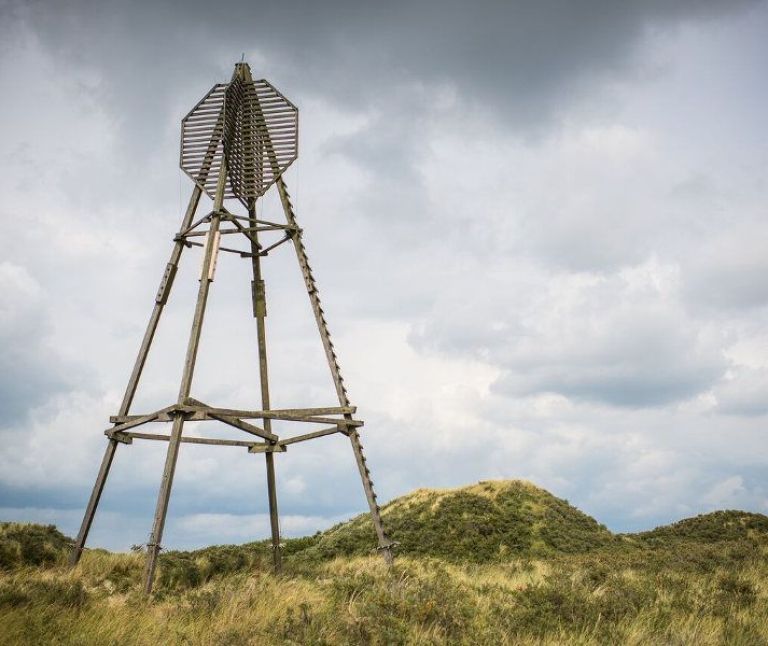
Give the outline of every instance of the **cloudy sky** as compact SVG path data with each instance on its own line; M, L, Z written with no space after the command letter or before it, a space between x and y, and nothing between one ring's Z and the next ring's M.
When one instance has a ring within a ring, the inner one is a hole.
M697 0L315 3L218 2L214 3L23 2L0 0L0 197L0 518L54 523L75 534L106 442L102 433L117 410L191 186L178 168L179 120L215 82L225 82L240 55L300 107L300 159L286 175L353 401L366 421L363 440L381 500L418 488L456 486L492 478L529 478L618 531L638 530L721 507L768 512L768 129L764 126L768 97L768 6L765 2ZM182 446L164 544L176 548L267 536L264 458L241 449ZM198 399L238 408L258 408L255 324L250 314L249 262L228 254L218 262L193 393ZM334 405L334 394L294 257L286 246L265 260L273 406ZM283 533L304 535L366 509L349 442L335 435L295 447L277 459ZM120 549L148 539L166 446L140 442L119 448L90 543ZM199 250L186 253L133 412L149 412L175 401L195 296ZM281 218L276 198L268 194L261 207L265 219Z

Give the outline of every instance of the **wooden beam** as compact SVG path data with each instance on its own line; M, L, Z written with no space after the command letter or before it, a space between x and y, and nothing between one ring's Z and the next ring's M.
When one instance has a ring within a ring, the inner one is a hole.
M254 443L254 445L249 449L249 453L267 453L286 452L287 448L278 443L274 444L268 444Z
M354 414L358 408L354 406L338 406L336 407L293 408L279 409L266 409L259 411L239 411L246 414L240 415L232 415L238 417L263 417L262 412L271 417L277 414L282 414L298 416L311 416L331 414ZM191 406L218 411L226 409L218 409L190 396L185 402Z
M185 443L224 446L244 447L249 449L262 446L267 449L270 445L266 443L259 443L244 441L224 439L202 438L187 436L181 436L180 442ZM120 435L130 439L137 439L163 441L169 441L172 436L163 434L155 434L135 432L114 433L114 435ZM120 437L111 438L120 441Z
M118 424L112 428L106 431L123 431L155 420L162 413L167 411L157 411L147 415L135 417L132 419L123 423Z
M217 420L251 434L273 442L276 442L279 438L277 435L233 417L218 415L211 413L209 413L210 418Z
M147 416L143 415L114 415L109 418L110 423L119 424L132 421ZM159 413L155 419L149 420L152 422L168 422L173 421L173 417L168 413ZM187 420L196 421L191 417L186 417Z
M355 406L293 409L275 409L260 411L250 411L226 409L216 409L189 397L187 402L190 406L185 409L187 413L185 421L204 421L210 419L209 411L213 412L218 415L225 413L227 417L262 419L276 419L292 421L301 421L308 417L328 414L333 415L338 414L343 415L352 414L357 411ZM142 415L118 415L110 417L110 423L121 423L130 421L146 416ZM173 406L159 412L158 418L151 421L164 422L173 421L173 417L168 411L173 411ZM311 420L320 423L335 423L342 420L320 418ZM363 426L362 422L352 425ZM290 418L282 417L285 415L293 416Z
M286 446L291 444L308 440L340 432L339 427L332 427L317 431L282 440L277 443L281 446Z
M275 182L280 198L287 224L296 227L297 234L291 237L319 332L321 337L327 361L337 392L339 404L348 407L350 403L338 363L337 357L320 301L319 294L306 252L283 176L278 176ZM373 523L378 539L380 551L385 561L391 565L393 557L391 549L392 544L385 531L369 471L356 428L349 424L348 433L370 510ZM274 169L278 166L277 153L269 146L270 160ZM344 417L351 423L351 414Z
M200 282L191 331L188 343L177 403L182 404L190 395L203 321L216 259L216 246L220 221L219 216L213 215L211 222L200 275ZM150 594L152 590L154 575L162 540L167 511L185 419L183 415L176 414L169 440L165 464L157 501L152 531L147 546L147 558L144 577L144 592ZM217 211L222 207L227 176L226 158L223 158L219 171L213 209ZM179 411L180 407L176 405L175 410Z
M331 407L309 408L287 409L272 409L266 412L274 413L297 415L312 415L339 414L353 414L357 411L357 406L343 406L341 407Z
M72 568L77 564L81 557L84 547L95 513L97 507L115 454L118 442L110 438L86 510L82 524L69 558L69 563Z
M103 432L109 439L120 443L127 444L132 444L132 439L127 431L119 431L107 430Z
M183 412L189 411L193 413L202 412L206 413L210 416L224 416L228 417L262 419L328 424L339 424L344 426L359 427L364 425L364 421L349 419L339 419L327 417L307 415L303 412L300 414L293 414L270 410L253 411L234 409L212 408L202 409L196 406L180 407Z
M211 407L207 404L189 396L186 401L189 404L204 409L204 419L213 419L224 423L249 433L270 441L274 443L280 438L276 435L271 433L269 428L263 429L247 423L233 416L227 416L210 413Z
M272 244L262 249L257 255L260 256L267 256L269 252L273 250L291 239L291 234L286 234L283 238Z

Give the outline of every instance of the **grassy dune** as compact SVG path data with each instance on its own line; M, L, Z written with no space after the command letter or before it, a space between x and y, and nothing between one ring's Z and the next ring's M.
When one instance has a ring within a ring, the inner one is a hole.
M740 512L717 512L639 534L617 536L552 495L525 483L484 483L454 491L419 491L391 503L385 510L394 537L401 540L400 556L391 570L375 557L358 553L370 551L371 537L365 535L365 520L360 517L314 537L286 541L284 576L271 575L266 542L163 554L155 597L149 601L140 594L143 555L88 550L74 572L64 568L67 539L51 527L10 524L0 525L0 642L11 644L335 644L768 644L768 517ZM459 522L462 532L444 531ZM503 533L494 522L508 522Z

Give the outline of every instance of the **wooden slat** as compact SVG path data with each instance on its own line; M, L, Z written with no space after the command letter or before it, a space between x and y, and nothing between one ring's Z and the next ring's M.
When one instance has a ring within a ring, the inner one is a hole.
M250 448L257 446L262 446L267 447L271 445L265 443L257 443L244 441L224 439L202 438L187 436L182 436L180 440L183 443L224 446L230 446ZM115 435L121 435L131 439L139 439L161 441L170 441L170 435L133 432L112 433ZM119 436L113 439L120 440Z
M252 434L274 442L279 439L277 435L247 423L234 417L217 415L209 412L209 415L212 419L220 421L231 426Z
M155 412L141 416L131 416L131 419L122 422L108 430L111 431L121 431L148 423L153 421L163 414L173 409L175 406L170 406Z
M340 432L338 427L332 427L309 433L282 440L278 444L282 446L286 446L291 444L308 440Z
M302 422L328 424L341 424L354 427L363 426L363 422L359 420L345 419L341 420L327 417L302 414L293 414L276 411L251 411L235 409L227 409L211 408L205 410L209 416L216 415L246 419L250 418L257 419L265 419ZM197 407L189 407L190 411L194 412L198 412Z

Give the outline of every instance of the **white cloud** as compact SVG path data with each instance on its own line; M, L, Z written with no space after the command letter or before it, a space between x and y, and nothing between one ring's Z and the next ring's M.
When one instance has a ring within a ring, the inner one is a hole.
M717 409L725 414L748 415L765 415L768 411L768 368L752 368L740 366L729 373L726 377L714 390Z
M703 497L703 501L708 504L720 509L730 507L734 501L742 497L745 492L743 477L739 476L732 476L718 482L707 491Z

